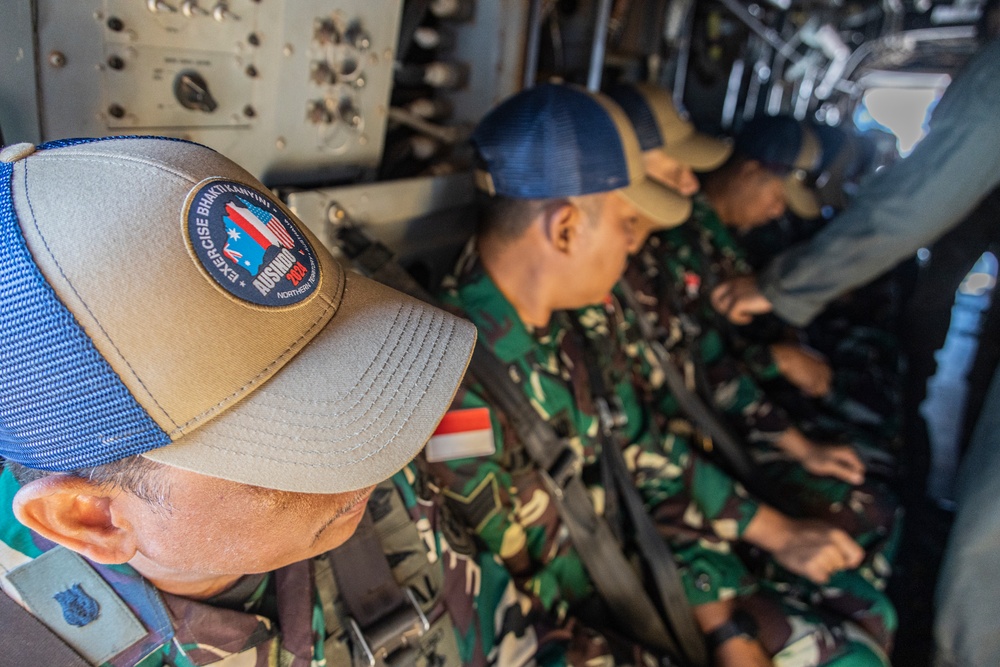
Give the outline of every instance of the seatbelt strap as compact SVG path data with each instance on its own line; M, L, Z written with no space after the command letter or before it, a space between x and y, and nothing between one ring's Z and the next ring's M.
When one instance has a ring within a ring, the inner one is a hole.
M396 581L375 530L370 513L366 510L354 535L341 546L328 553L327 557L331 565L341 599L347 613L347 625L355 644L361 651L370 666L389 665L396 667L407 667L415 664L419 656L418 641L431 627L412 592L401 587Z
M674 362L673 357L655 334L633 290L625 281L620 281L619 287L626 306L634 311L641 336L653 352L663 373L668 389L682 411L696 426L701 432L711 438L713 449L726 469L749 488L758 489L760 479L756 464L751 458L747 451L698 395L691 391Z
M415 664L419 654L417 649L418 641L430 627L429 623L412 592L399 586L396 581L376 533L370 513L366 510L354 535L341 546L328 553L327 557L331 565L341 599L347 613L347 625L355 644L361 651L370 666L383 665L406 667Z
M547 487L573 543L601 597L609 607L618 626L628 635L651 649L662 651L676 659L684 655L669 631L606 521L597 515L581 478L579 457L537 413L511 379L506 365L487 349L477 344L470 367L472 372L497 407L505 413L529 455L541 471ZM686 598L679 600L683 610L689 610L689 604Z
M63 640L29 612L0 590L0 667L24 667L28 665L43 665L47 667L88 667L88 663L67 645Z
M621 499L634 532L634 539L648 567L670 627L689 661L696 665L706 665L708 660L704 640L692 613L672 551L656 528L628 470L617 433L618 425L612 417L610 403L614 393L605 378L601 361L596 354L595 346L580 329L579 322L574 322L578 341L583 348L588 372L590 395L595 404L600 406L601 423L600 436L602 445L601 458L603 464L609 470L614 481L614 487L605 490L607 495L615 495Z
M612 612L616 624L626 634L650 649L661 652L676 661L683 655L607 523L596 515L588 493L580 477L581 464L578 456L537 413L514 383L505 364L480 344L476 344L470 365L470 373L489 394L495 405L506 414L528 454L540 471L548 492L599 594ZM434 303L433 297L393 260L392 252L354 227L341 227L337 231L343 252L371 278L429 303Z

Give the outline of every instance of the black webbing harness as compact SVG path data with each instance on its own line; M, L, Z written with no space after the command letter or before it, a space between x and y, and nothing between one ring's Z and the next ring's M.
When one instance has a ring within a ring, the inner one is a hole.
M701 666L707 664L704 642L697 628L669 547L655 531L628 473L620 450L610 443L603 448L619 460L608 465L616 488L624 492L623 499L634 524L643 524L642 515L649 527L636 530L636 536L656 583L654 588L666 615L666 620L621 548L621 544L606 520L597 515L581 477L581 461L576 453L534 409L513 380L506 365L484 346L476 345L469 371L484 389L493 404L505 414L538 470L576 549L601 597L622 633L675 663ZM374 279L422 300L434 303L427 291L393 260L392 253L383 245L370 239L355 227L341 227L338 232L342 250L361 270Z

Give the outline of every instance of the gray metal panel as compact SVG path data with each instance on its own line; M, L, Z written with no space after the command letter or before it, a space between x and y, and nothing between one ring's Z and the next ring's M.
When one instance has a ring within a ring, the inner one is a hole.
M164 9L151 12L152 3L142 0L37 0L41 136L43 140L70 136L139 133L182 137L209 145L237 161L266 182L312 182L370 174L381 160L402 0L266 0L196 0L181 12L182 0L159 0ZM211 110L185 108L176 99L174 85L181 75L192 71L203 79L216 104ZM49 64L46 53L60 52L59 67ZM316 72L336 72L325 79Z
M447 59L466 62L470 65L469 84L465 89L449 93L455 108L453 121L476 123L490 110L507 97L520 90L523 80L530 7L530 0L479 0L476 4L474 16L470 22L462 23L456 33L456 46Z
M359 225L397 254L402 265L413 270L417 267L427 285L436 285L451 270L458 251L475 230L474 186L471 172L443 176L426 177L297 192L286 195L285 200L293 212L336 254L336 226L347 221Z
M32 2L28 0L10 0L5 3L3 21L0 21L0 69L0 130L6 143L27 142L38 143L41 137L35 69L36 65L35 34L32 23Z

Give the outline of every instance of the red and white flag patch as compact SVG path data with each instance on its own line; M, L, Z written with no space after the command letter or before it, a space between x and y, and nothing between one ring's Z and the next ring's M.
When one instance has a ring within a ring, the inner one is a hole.
M495 446L489 408L484 407L449 411L442 419L427 445L425 452L426 458L430 463L457 459L492 455L495 451Z

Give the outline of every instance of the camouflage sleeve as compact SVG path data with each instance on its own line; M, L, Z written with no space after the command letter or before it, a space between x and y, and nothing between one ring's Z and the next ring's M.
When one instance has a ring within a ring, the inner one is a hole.
M770 346L765 344L754 343L746 346L742 352L742 358L750 371L758 380L765 381L776 379L781 375L776 362L771 352Z
M708 330L701 338L701 357L704 364L704 376L711 391L715 407L727 416L739 433L751 443L772 443L793 425L787 413L779 406L774 404L749 373L745 372L738 361L725 352L721 338L716 330Z
M635 476L636 484L651 512L665 534L685 534L713 540L731 541L739 539L759 508L759 504L735 481L715 465L693 452L687 440L676 434L669 433L664 436L662 446L632 444L624 450L626 461Z
M442 491L455 513L478 538L488 551L499 556L523 589L536 596L547 611L591 594L591 583L578 556L565 536L557 510L534 467L528 464L516 434L502 414L491 408L490 417L497 451L489 457L463 458L429 465L442 487ZM463 387L455 399L454 408L490 407L474 387Z
M678 563L687 599L696 605L748 594L754 590L754 580L732 549L732 543L739 539L758 509L758 504L736 483L718 468L693 453L684 438L671 434L664 438L663 447L659 449L633 445L625 449L626 462L634 472L637 485L643 495L657 529L667 541Z
M624 374L614 388L624 410L626 426L625 441L631 443L625 450L626 461L635 476L636 484L654 515L663 518L664 532L677 531L696 534L710 540L731 540L739 538L759 506L724 472L694 452L680 429L679 422L690 428L686 421L674 419L679 415L676 401L666 389L658 362L654 362L648 346L631 334L637 327L628 325L634 313L626 311L623 325L616 327L618 347L626 352L631 372Z

